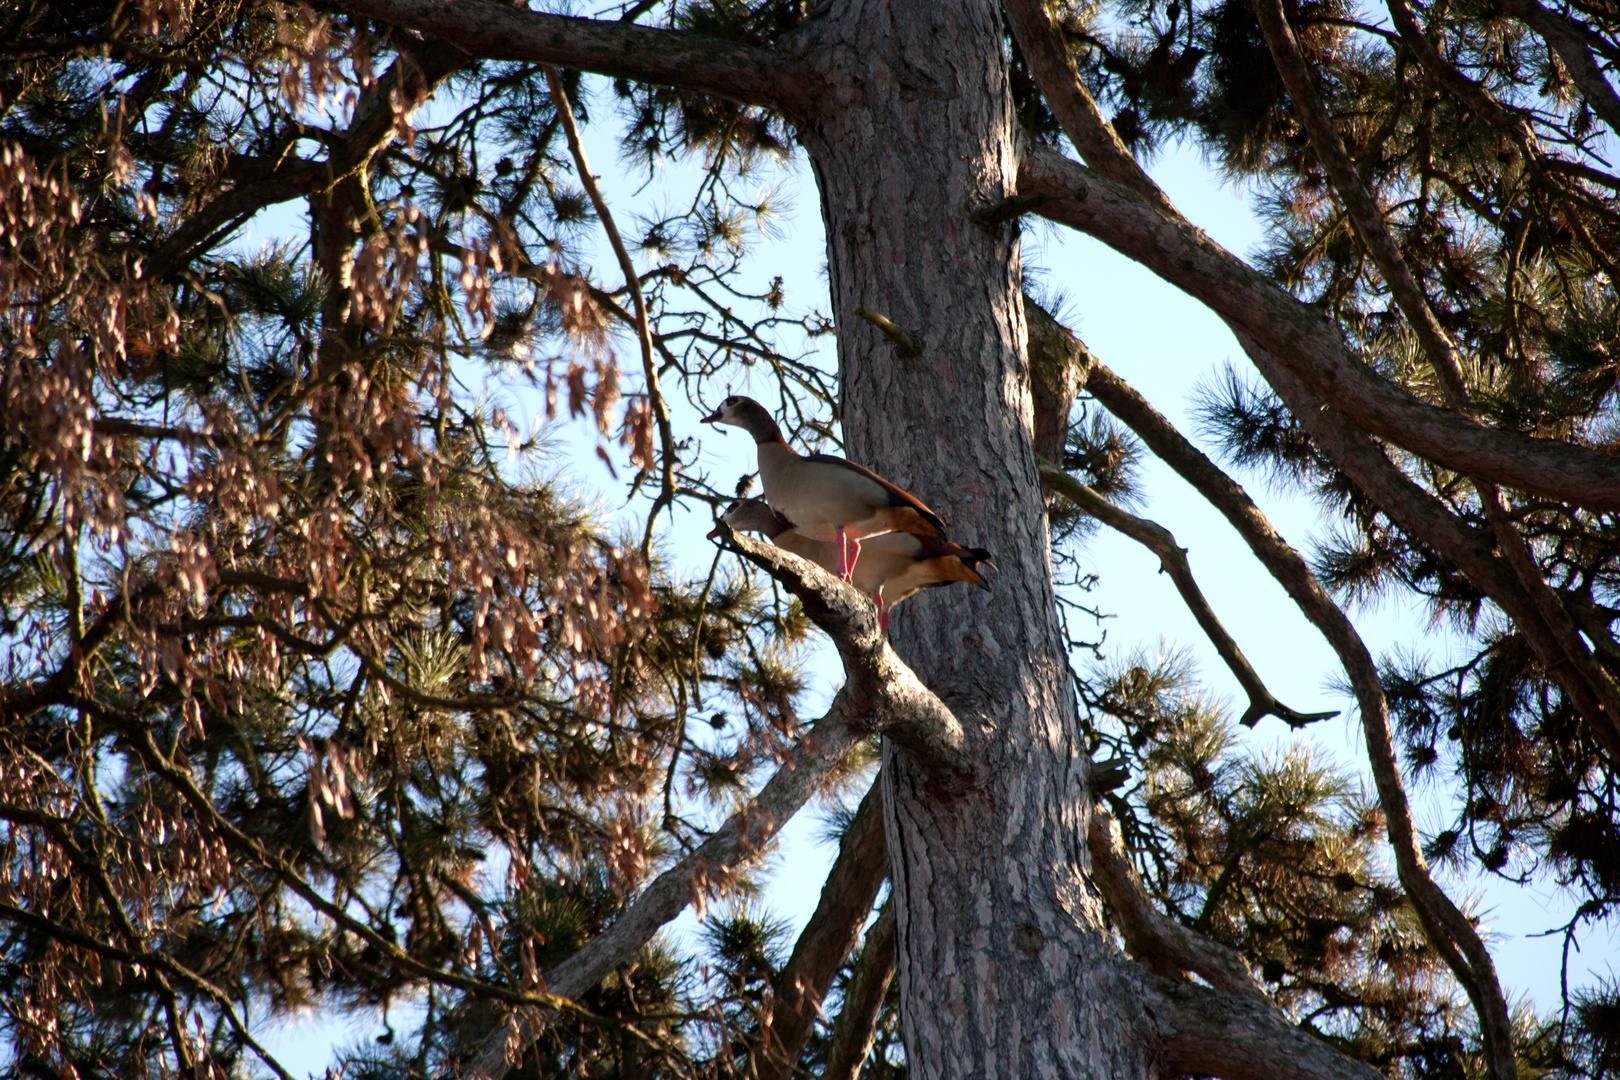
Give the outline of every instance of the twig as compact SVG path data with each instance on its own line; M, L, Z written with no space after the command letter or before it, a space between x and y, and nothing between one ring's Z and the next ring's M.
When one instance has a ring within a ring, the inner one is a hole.
M654 349L646 301L636 269L589 165L573 114L572 107L558 69L548 63L544 68L557 115L574 159L577 171L615 254L633 301L634 317L649 402L659 433L662 454L660 492L649 512L641 548L642 559L648 558L655 521L660 510L670 505L675 497L674 473L676 454L670 411L663 395L654 356Z
M896 355L902 359L911 359L921 354L909 336L887 317L864 306L855 308L855 314L879 329L883 336L896 347Z
M1296 729L1337 715L1337 711L1302 713L1281 703L1271 694L1216 615L1194 580L1185 550L1177 544L1173 535L1157 523L1129 514L1047 460L1039 461L1042 482L1086 513L1144 545L1160 557L1162 570L1168 574L1202 629L1247 694L1250 702L1239 722L1251 728L1264 716L1274 715Z

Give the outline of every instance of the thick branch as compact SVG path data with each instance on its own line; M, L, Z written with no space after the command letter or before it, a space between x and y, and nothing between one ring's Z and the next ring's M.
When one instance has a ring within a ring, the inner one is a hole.
M831 637L843 662L847 681L839 694L847 695L854 715L862 716L866 731L891 738L945 783L968 781L974 766L964 753L964 735L956 717L891 649L879 626L876 612L867 596L817 566L782 549L735 532L722 522L719 527L724 540L751 562L768 572L800 601L807 616Z
M1260 371L1275 386L1274 373L1284 371L1304 383L1318 398L1365 430L1453 470L1572 504L1597 509L1620 509L1620 459L1559 441L1535 438L1487 427L1464 415L1425 403L1386 380L1350 355L1335 326L1186 222L1167 217L1130 190L1049 150L1034 147L1024 154L1019 176L1020 193L1058 196L1040 206L1040 214L1096 237L1202 302L1264 347L1270 367Z
M796 1067L831 983L855 944L889 869L882 811L881 781L872 783L841 843L839 854L823 886L818 906L799 938L792 955L776 980L774 1007L766 1034L763 1060L758 1062L757 1080L785 1080Z
M1379 1071L1337 1050L1307 1030L1293 1024L1275 1007L1250 997L1222 993L1191 982L1171 980L1149 975L1144 980L1142 1008L1159 1032L1164 1050L1164 1072L1168 1075L1208 1075L1230 1080L1275 1080L1281 1074L1296 1080L1383 1080Z
M336 0L333 7L418 31L443 40L476 57L553 64L601 74L661 84L794 112L810 108L816 83L811 74L775 50L676 30L656 29L619 21L604 21L530 12L519 7L475 0Z
M1065 135L1091 169L1133 190L1166 215L1179 219L1180 215L1171 202L1130 153L1106 119L1081 79L1072 55L1050 13L1045 0L1003 0L1006 18L1030 71Z
M1143 891L1113 818L1099 807L1093 808L1087 841L1092 860L1092 879L1101 891L1132 956L1160 974L1169 974L1159 969L1165 962L1177 969L1194 972L1207 980L1216 990L1269 1003L1268 998L1240 957L1224 946L1180 924L1154 907Z
M613 924L546 975L549 992L575 1000L600 982L611 971L628 960L692 901L705 899L712 890L726 886L736 867L758 855L862 737L855 724L862 714L842 689L826 714L802 739L752 802L728 820L699 847L653 881L627 907ZM499 1080L548 1026L555 1014L542 1010L518 1010L484 1044L476 1058L461 1074L465 1080Z
M861 953L845 991L841 1011L834 1022L826 1063L820 1080L856 1080L872 1048L877 1021L896 968L895 933L895 915L892 899L885 903L877 919L866 934Z
M1041 482L1086 513L1145 546L1159 556L1162 570L1169 575L1196 620L1250 699L1240 723L1251 728L1266 715L1274 715L1295 729L1337 715L1336 710L1305 714L1281 703L1271 694L1212 609L1192 575L1185 549L1178 546L1173 535L1157 523L1129 514L1047 460L1039 463Z
M1323 587L1300 554L1287 543L1242 488L1175 429L1174 425L1111 370L1096 362L1086 388L1228 519L1256 556L1333 648L1349 679L1358 704L1368 756L1399 877L1430 940L1468 993L1483 1026L1509 1035L1506 1045L1511 1046L1511 1028L1505 1001L1490 955L1474 927L1432 878L1420 848L1416 828L1399 769L1385 696L1373 658L1352 623Z
M1620 97L1606 78L1588 48L1579 29L1557 12L1549 10L1534 0L1501 0L1501 8L1536 31L1556 53L1588 104L1616 134L1620 136Z

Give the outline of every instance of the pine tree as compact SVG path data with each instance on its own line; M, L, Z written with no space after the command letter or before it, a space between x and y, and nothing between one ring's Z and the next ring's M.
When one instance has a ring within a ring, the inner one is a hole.
M1612 918L1620 884L1613 764L1620 742L1613 513L1620 505L1614 409L1619 182L1604 149L1620 131L1620 22L1599 4L1506 0L1498 7L1205 4L641 2L587 20L468 0L23 2L0 29L0 597L0 821L1 1014L14 1076L286 1075L255 1034L262 1019L313 1008L386 1018L385 1039L343 1055L350 1076L1217 1075L1227 1077L1614 1075L1617 989L1588 992L1551 1017L1510 1011L1485 941L1428 864L1558 874L1588 924ZM1337 652L1358 707L1375 789L1306 754L1258 755L1176 656L1086 659L1064 635L1078 545L1104 525L1152 548L1246 692L1238 723L1315 721L1273 697L1199 590L1176 538L1144 516L1133 469L1153 453L1220 510ZM748 485L708 474L669 402L712 403L741 371L763 386L796 443L842 449L913 489L1003 568L994 595L919 595L885 641L866 598L771 545L731 533L703 579L672 569L660 548L679 507L721 508ZM1340 524L1340 541L1304 558L1283 542L1240 486L1022 290L1018 222L1033 213L1099 238L1212 307L1259 372L1208 383L1202 413L1221 456L1312 492ZM754 281L745 257L776 211L755 181L802 154L814 169L827 233L831 310L795 317L781 279ZM816 916L797 942L753 902L760 854L806 802L856 794ZM1138 163L1178 138L1262 194L1271 240L1250 268L1179 214ZM1340 606L1397 591L1420 597L1475 647L1461 663L1372 658ZM633 497L634 531L593 515L540 435L515 426L518 393L590 433ZM580 128L612 128L630 169L698 163L696 193L656 221L617 216L591 170ZM836 643L847 679L820 720L801 717L801 649L814 629ZM1403 785L1414 774L1453 783L1463 810L1438 836L1418 836ZM251 251L240 232L278 207L295 211L283 242ZM708 917L694 952L658 932L691 903ZM838 371L818 363L811 339L836 333Z

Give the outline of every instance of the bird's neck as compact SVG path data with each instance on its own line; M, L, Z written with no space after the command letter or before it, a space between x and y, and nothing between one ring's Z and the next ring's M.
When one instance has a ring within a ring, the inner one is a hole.
M745 428L754 438L757 445L766 445L774 443L786 445L779 426L775 420L767 416L749 417Z

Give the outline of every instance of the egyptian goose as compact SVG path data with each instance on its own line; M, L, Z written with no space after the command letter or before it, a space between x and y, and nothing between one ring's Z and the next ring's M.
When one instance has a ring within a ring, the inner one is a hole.
M993 568L988 551L898 531L873 537L862 547L865 554L853 570L853 584L871 596L878 611L881 628L886 632L892 608L921 589L963 581L989 590L980 568ZM792 529L787 519L758 498L733 503L720 518L734 529L760 532L784 549L818 564L830 572L836 572L837 553L835 543L811 539ZM708 535L712 539L719 535L718 527Z
M807 537L836 544L836 574L848 582L861 550L860 541L882 534L902 532L944 540L946 524L917 498L869 470L840 458L821 454L801 456L787 445L776 422L760 403L748 397L732 395L701 422L741 427L756 439L760 481L770 507L789 520L793 529Z

